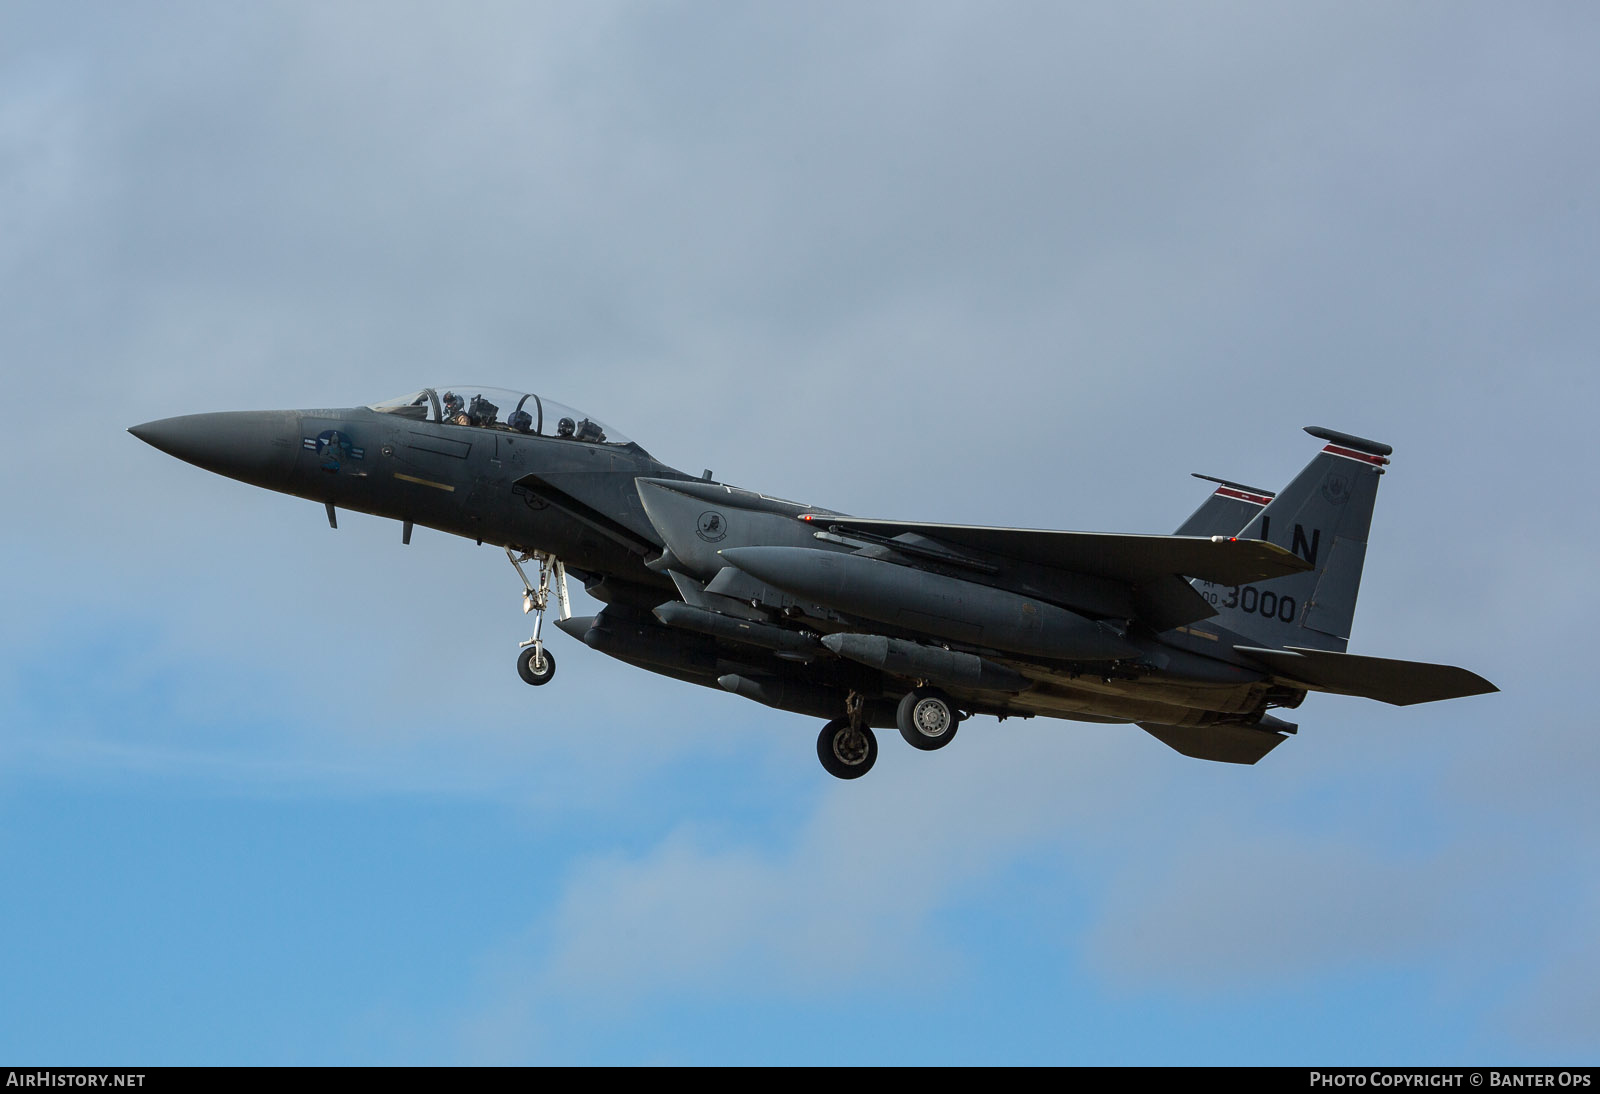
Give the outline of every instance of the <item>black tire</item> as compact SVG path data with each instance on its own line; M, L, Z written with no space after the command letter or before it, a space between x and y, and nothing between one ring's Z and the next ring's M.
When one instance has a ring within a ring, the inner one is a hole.
M533 664L535 649L531 645L520 653L517 660L517 670L523 681L530 685L539 686L549 682L555 674L555 659L549 649L542 649L542 673L537 671Z
M897 725L904 740L915 748L925 751L937 750L948 744L955 736L961 716L947 695L933 688L919 688L907 693L902 699L897 709Z
M864 749L859 742L852 746L849 720L841 718L828 722L819 735L817 745L818 757L826 771L837 778L849 780L861 777L871 769L878 755L878 744L875 735L870 728L863 728L859 733L864 739Z

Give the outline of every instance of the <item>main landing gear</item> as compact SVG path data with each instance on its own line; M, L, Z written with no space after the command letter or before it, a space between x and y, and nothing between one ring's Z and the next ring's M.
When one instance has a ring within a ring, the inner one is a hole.
M520 644L521 651L517 659L518 673L527 684L538 686L547 683L555 673L555 658L544 646L541 639L542 623L552 589L556 595L561 621L571 617L564 565L553 555L542 552L524 553L519 557L507 546L507 557L520 576L524 585L523 612L535 614L532 637ZM538 585L531 584L520 563L535 560L538 564Z
M961 717L949 697L937 689L924 687L912 690L903 697L897 709L897 725L903 738L915 748L925 751L937 750L948 744L955 734Z
M846 701L847 717L833 720L825 724L818 738L817 747L819 759L829 774L841 779L856 779L867 773L874 764L878 754L878 745L875 734L865 725L864 698L852 690Z
M878 754L878 742L873 732L865 723L865 701L859 693L851 692L846 701L847 716L827 722L819 734L817 749L820 761L829 774L841 779L857 779L871 770ZM944 748L953 738L963 717L949 696L936 688L918 687L905 695L897 708L896 723L903 738L914 747L924 752Z

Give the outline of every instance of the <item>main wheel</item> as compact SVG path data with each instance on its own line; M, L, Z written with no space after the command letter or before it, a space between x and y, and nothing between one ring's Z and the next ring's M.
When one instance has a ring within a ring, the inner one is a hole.
M521 652L517 660L518 673L527 684L535 686L543 685L553 678L556 666L553 654L547 649L540 650L541 656L539 664L534 665L535 648L531 646Z
M934 688L919 688L905 694L897 709L897 725L903 738L918 750L932 751L943 747L955 736L960 717L948 696Z
M823 766L831 775L841 779L855 779L867 773L875 762L878 752L877 740L871 729L863 727L860 731L853 731L848 720L841 718L829 722L823 727L817 742L818 756Z

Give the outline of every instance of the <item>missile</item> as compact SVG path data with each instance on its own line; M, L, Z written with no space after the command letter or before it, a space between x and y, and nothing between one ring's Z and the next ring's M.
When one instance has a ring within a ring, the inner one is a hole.
M721 550L723 560L764 583L847 614L966 644L1051 660L1098 661L1139 656L1140 651L1107 625L1049 603L1008 591L852 553L798 547L764 546Z
M745 698L779 709L830 719L845 715L846 691L812 684L801 680L782 677L727 674L718 678L718 684L724 689ZM867 699L863 712L866 725L877 728L891 728L896 725L895 710L898 700Z
M844 694L837 690L800 681L774 677L727 674L718 678L718 684L725 690L768 706L821 717L834 717L845 711Z
M765 623L739 619L679 602L670 602L655 607L653 615L665 625L734 642L752 645L780 653L808 657L818 653L816 638Z
M919 679L947 688L1017 693L1029 689L1032 681L1013 670L973 654L932 647L909 641L881 636L839 633L822 637L821 643L836 654L897 676Z
M640 662L702 677L713 675L717 669L714 644L709 640L652 624L622 619L609 619L603 611L582 634L582 641L592 649L632 663Z

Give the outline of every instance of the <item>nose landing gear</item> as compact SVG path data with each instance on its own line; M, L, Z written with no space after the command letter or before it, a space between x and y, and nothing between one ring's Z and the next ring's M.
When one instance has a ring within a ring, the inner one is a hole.
M542 648L542 644L538 647L527 647L520 652L517 659L517 670L524 682L533 686L540 686L552 679L555 671L555 659L550 651Z
M536 687L547 683L555 674L555 658L544 646L541 639L542 623L552 589L555 593L561 621L571 617L564 565L553 555L542 552L524 553L519 557L507 546L507 557L521 578L524 586L523 613L534 613L533 636L519 644L520 652L517 661L518 674L527 683ZM538 564L538 585L530 583L521 563L535 560Z

